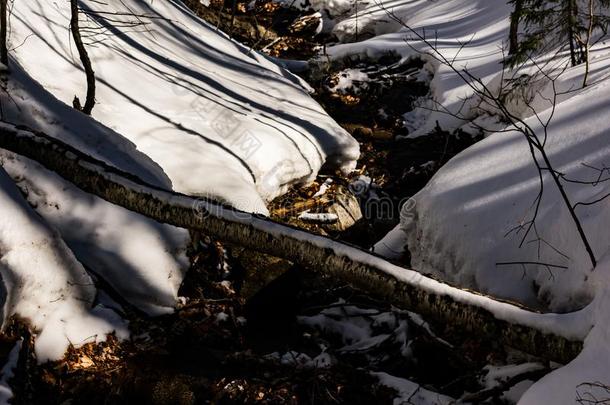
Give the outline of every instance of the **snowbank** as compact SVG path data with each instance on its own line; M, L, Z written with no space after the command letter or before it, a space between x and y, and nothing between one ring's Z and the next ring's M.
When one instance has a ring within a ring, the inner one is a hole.
M4 282L8 297L4 306L4 320L14 314L31 320L33 325L40 333L36 345L39 360L54 359L61 357L69 342L75 345L88 342L66 330L73 329L87 337L102 339L114 329L110 324L102 332L96 323L88 320L98 318L99 309L90 310L97 293L90 276L83 274L83 283L60 276L72 267L78 267L83 271L81 263L101 277L132 304L148 314L155 315L172 311L176 303L178 287L189 264L184 252L189 237L187 231L161 224L85 193L33 162L5 151L0 151L0 163L13 180L27 200L20 196L21 204L29 204L36 209L36 214L22 221L25 228L30 220L49 230L68 255L75 255L78 261L55 264L45 262L48 256L36 256L38 250L34 230L24 236L24 243L31 237L32 259L25 253L10 253L2 249L2 260L6 260L12 254L24 261L22 266L6 263L1 274L12 275ZM149 158L137 150L133 144L115 132L59 101L37 83L16 64L12 64L6 92L0 97L5 120L42 130L117 168L135 175L156 186L170 188L171 182L160 167ZM44 302L54 303L59 298L63 304L56 321L45 321L55 312L53 308L45 308ZM11 214L4 205L0 205L1 218L10 218ZM81 283L87 286L86 297L80 289L69 287ZM9 279L28 280L24 285L10 284ZM11 231L7 231L5 244L13 243ZM50 332L53 337L45 344L44 335ZM118 335L126 336L122 325ZM48 283L46 278L53 278L54 283Z
M132 304L150 314L166 313L174 308L178 288L188 264L184 252L189 237L186 231L157 223L85 193L30 160L0 150L0 163L3 168L1 190L4 196L0 209L3 224L0 263L3 285L3 321L14 314L29 319L39 334L36 341L36 350L39 361L61 358L69 343L77 345L105 338L105 334L115 331L119 337L126 337L126 329L116 314L102 307L93 307L97 292L83 265L94 271L124 296ZM14 64L6 91L1 98L5 120L37 128L72 144L89 154L158 186L171 188L171 183L159 167L118 134L60 102L38 85L18 66ZM14 183L6 176L5 169L12 178Z
M373 372L371 374L379 379L380 384L396 390L398 395L393 401L394 405L406 404L435 405L447 405L455 403L455 399L430 391L411 381L401 378L393 376L384 372Z
M464 99L472 96L472 90L449 68L427 54L431 49L401 24L403 23L420 33L425 29L425 37L434 42L440 51L460 69L466 67L476 76L489 83L498 72L498 65L503 59L503 48L508 37L508 17L510 9L504 0L478 0L474 1L454 0L433 2L425 0L398 1L388 0L377 0L364 3L358 13L354 10L333 28L333 32L342 43L327 48L328 57L337 60L348 57L364 56L376 59L389 52L399 55L404 63L411 58L422 58L427 62L425 69L434 75L430 84L432 99L454 113L460 111ZM427 99L422 106L405 115L412 137L425 135L438 123L442 128L451 129L462 126L464 122L450 115L431 111L436 106Z
M41 220L22 197L10 178L4 171L0 169L0 204L3 216L0 226L0 244L2 251L0 263L3 285L2 294L5 302L3 314L4 319L15 313L30 320L40 332L36 340L36 353L40 361L59 358L63 355L68 343L81 344L105 338L106 334L116 330L119 336L125 336L125 327L113 312L99 307L89 312L95 297L95 288L91 279L85 270L59 236Z
M533 232L519 248L524 231L517 232L516 227L529 221L533 214L532 204L539 190L538 172L534 166L527 144L519 132L497 133L465 151L447 164L415 198L416 202L411 221L404 225L414 267L426 272L443 272L447 277L466 285L482 289L489 293L519 300L533 305L538 302L555 310L570 310L586 304L593 296L588 277L592 269L582 243L556 188L546 175L542 206L538 215L537 228L541 239L539 244ZM590 167L603 167L610 162L610 149L607 135L610 128L604 111L610 101L604 81L561 103L549 128L547 150L555 169L576 180L595 181L600 173ZM576 207L596 256L601 257L609 248L605 233L610 222L609 200L605 200L596 205ZM593 201L610 192L610 184L585 185L566 182L565 187L573 203ZM536 261L568 267L547 269L542 266L527 266L526 274L520 266L496 266L497 262ZM526 121L541 133L541 128L534 117Z
M332 120L308 94L304 84L294 76L262 56L232 41L196 17L179 0L159 1L114 0L102 3L92 0L79 2L88 15L81 15L81 24L97 79L97 105L92 114L98 121L124 135L161 167L172 181L174 190L188 194L210 196L246 211L266 213L265 202L285 191L290 185L312 181L323 164L327 163L347 171L352 169L359 154L357 142ZM13 8L11 43L15 47L15 57L28 73L59 99L70 104L76 94L84 104L85 79L78 56L68 35L69 3L46 0L34 0L17 4ZM95 11L116 13L111 24Z

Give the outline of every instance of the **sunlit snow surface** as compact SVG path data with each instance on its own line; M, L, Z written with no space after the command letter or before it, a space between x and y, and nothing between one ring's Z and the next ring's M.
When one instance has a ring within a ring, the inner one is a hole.
M325 161L345 170L352 169L359 154L357 142L330 118L308 94L305 83L262 56L230 40L226 36L198 18L180 1L113 1L108 2L84 1L79 4L86 11L133 13L141 17L112 15L111 22L104 20L104 14L82 16L82 29L89 34L90 54L97 78L97 104L93 117L132 141L139 149L160 165L172 182L174 190L193 195L205 195L247 211L267 212L264 202L280 194L292 184L312 181ZM76 94L84 104L85 82L78 55L68 35L69 3L46 0L34 0L14 5L12 44L25 43L15 51L17 60L32 77L63 102L70 104ZM131 28L134 21L145 23Z

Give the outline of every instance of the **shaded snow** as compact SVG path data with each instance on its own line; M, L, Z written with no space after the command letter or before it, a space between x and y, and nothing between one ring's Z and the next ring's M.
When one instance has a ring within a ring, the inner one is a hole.
M102 308L90 309L96 296L92 280L56 232L43 222L29 206L4 170L0 169L0 207L2 207L3 219L0 223L0 249L2 253L0 263L5 301L3 312L4 319L13 314L17 314L31 321L32 325L40 332L36 339L35 348L39 361L61 358L69 341L77 345L104 339L106 334L116 330L119 336L126 336L124 326L113 312Z
M156 315L173 311L178 291L184 272L188 267L188 261L184 252L188 241L188 232L161 224L83 192L57 175L22 157L0 151L0 161L20 189L27 194L27 200L48 223L59 231L63 239L81 262L105 280L131 304L152 315Z
M384 372L373 372L371 374L379 379L380 384L392 388L397 391L398 395L393 402L394 405L406 404L423 405L448 405L456 402L453 398L436 393L426 389L420 385L408 380L390 375Z
M1 372L0 387L0 403L5 404L9 403L9 401L14 395L12 389L9 384L9 382L14 376L14 369L16 368L19 357L19 355L22 345L23 339L18 340L9 353L7 357L7 361L2 368Z

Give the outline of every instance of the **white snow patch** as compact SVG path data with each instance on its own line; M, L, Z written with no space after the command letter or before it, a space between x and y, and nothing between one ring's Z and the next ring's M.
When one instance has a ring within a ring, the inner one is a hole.
M337 221L339 217L335 214L329 213L312 213L308 211L301 212L298 219L308 222L325 223L333 223Z
M447 405L455 403L454 399L450 397L430 391L411 381L401 378L393 376L384 372L372 372L371 374L379 379L380 384L394 389L398 392L398 396L394 399L393 404L396 405L406 404L427 405Z
M0 223L0 267L4 289L1 294L4 298L3 319L15 314L30 320L34 328L39 331L35 344L35 349L38 361L61 359L69 343L79 346L85 343L103 340L107 334L116 331L118 338L124 338L127 334L125 326L114 312L100 307L91 308L95 295L95 290L92 280L56 232L43 222L29 206L4 170L0 169L0 205L4 219Z
M143 28L127 31L96 17L82 20L82 28L107 32L88 38L88 42L99 40L88 48L97 79L97 104L93 112L95 119L122 134L160 165L172 182L174 190L193 195L208 196L249 212L267 213L265 202L286 191L289 185L313 182L321 165L327 162L347 172L353 169L359 154L357 142L327 115L309 95L302 81L266 58L232 41L213 27L198 18L181 2L167 1L111 0L103 3L90 0L79 2L85 11L131 12L152 18L140 17L148 24ZM16 3L12 11L11 44L22 44L13 53L19 65L60 100L70 104L75 95L83 97L85 80L76 52L70 50L71 40L67 30L70 15L69 2L55 2L48 0L34 0ZM113 16L113 19L130 20L130 17Z

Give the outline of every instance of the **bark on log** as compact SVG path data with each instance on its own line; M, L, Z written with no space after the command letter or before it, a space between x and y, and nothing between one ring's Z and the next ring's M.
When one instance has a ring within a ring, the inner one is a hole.
M421 314L431 321L453 324L478 335L483 339L492 339L523 351L564 364L574 358L582 349L582 341L591 327L587 312L566 314L541 314L478 294L462 290L424 276L412 270L404 269L362 250L273 221L267 218L238 211L206 199L198 199L147 185L134 176L115 169L47 135L5 123L0 123L0 147L36 161L82 189L106 200L164 223L203 232L215 238L297 263L311 270L326 273L341 281L349 283L395 305Z

